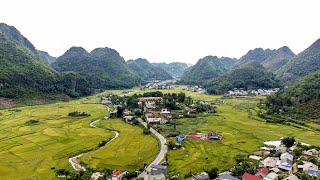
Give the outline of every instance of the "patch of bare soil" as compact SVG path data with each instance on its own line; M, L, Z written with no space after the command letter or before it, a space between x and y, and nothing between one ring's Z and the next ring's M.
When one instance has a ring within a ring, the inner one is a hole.
M11 99L0 97L0 106L4 106L8 108L16 108L17 106L15 102Z

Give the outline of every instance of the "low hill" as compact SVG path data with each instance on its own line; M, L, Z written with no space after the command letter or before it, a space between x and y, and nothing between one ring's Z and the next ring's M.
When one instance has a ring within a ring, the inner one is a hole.
M276 79L275 75L267 71L262 65L257 62L249 62L219 77L213 79L209 81L205 84L205 87L210 94L223 94L230 90L234 88L254 89L263 88L273 88L280 87L280 80Z
M310 46L307 49L300 53L289 61L281 68L276 72L279 78L280 78L285 82L288 84L291 84L296 81L308 74L312 73L316 71L320 70L320 39L316 41Z
M187 73L184 73L179 82L180 84L195 85L201 85L206 82L206 81L219 76L228 71L228 69L225 65L223 61L223 59L221 59L216 56L207 56L197 61L195 65L190 68Z
M166 71L160 68L153 65L145 59L139 58L140 59L132 60L128 60L127 63L128 67L134 72L140 76L144 81L157 80L165 80L172 79L172 76Z
M181 77L186 69L188 68L188 64L179 62L174 62L172 63L168 63L170 64L164 63L152 63L152 65L153 65L164 70L170 74L171 76L176 78L177 77Z
M27 99L48 98L50 99L65 94L72 96L83 95L81 91L78 91L78 86L75 85L80 78L72 78L75 84L71 84L70 81L64 81L65 77L59 74L45 63L32 51L20 43L8 39L4 34L0 33L0 97L16 99ZM86 87L79 89L86 89L84 93L88 92ZM83 82L80 86L85 85Z
M294 57L296 55L286 46L285 46L278 49L270 50L272 49L267 49L257 48L253 50L248 51L248 53L241 57L234 65L235 68L241 66L241 65L249 62L254 61L261 63L264 67L271 71L275 71L277 70L287 63L290 59Z
M76 72L83 76L89 83L91 88L98 89L131 88L131 87L139 85L141 81L137 74L133 73L126 64L124 60L116 50L109 48L97 48L89 53L81 47L72 47L61 56L52 64L54 68L60 72L66 72L71 71Z
M306 76L290 87L284 91L268 97L266 101L266 104L269 109L269 113L278 113L280 112L290 114L293 116L296 115L303 118L310 117L315 118L319 118L320 116L320 71L318 71Z

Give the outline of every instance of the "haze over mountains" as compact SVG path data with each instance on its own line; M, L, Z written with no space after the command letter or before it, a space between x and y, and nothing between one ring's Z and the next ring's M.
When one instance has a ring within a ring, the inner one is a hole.
M131 70L140 76L144 81L157 80L166 80L174 78L166 71L160 68L158 68L153 65L145 59L139 58L139 59L127 61L127 64Z
M0 65L1 70L0 85L0 97L14 98L27 96L36 98L46 96L66 95L72 97L77 97L90 94L96 90L130 88L137 86L142 85L148 81L157 80L163 80L175 78L181 79L177 83L188 85L204 85L212 89L217 88L224 89L217 91L213 90L209 92L225 92L225 90L235 87L243 86L247 88L272 87L284 85L289 85L309 74L320 70L320 38L304 51L296 55L286 46L274 50L258 48L249 51L238 60L233 58L213 56L209 55L198 60L196 64L190 67L185 63L176 62L172 63L151 63L145 59L130 60L126 61L116 50L109 48L97 48L88 53L83 47L72 47L61 56L57 58L50 56L47 52L36 49L34 45L15 28L0 22L1 44L0 56L1 60ZM250 82L247 81L251 78Z

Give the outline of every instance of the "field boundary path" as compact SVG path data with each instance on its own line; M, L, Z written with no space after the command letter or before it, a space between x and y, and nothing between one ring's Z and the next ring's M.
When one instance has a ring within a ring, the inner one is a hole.
M78 158L92 151L89 151L89 152L78 154L80 155L73 156L68 159L69 162L72 166L74 170L78 171L83 170L81 171L86 171L86 167L78 162L77 159ZM103 148L108 144L114 140L119 137L119 132L117 131L111 131L115 133L115 136L103 146L100 148ZM95 123L96 123L101 120L99 119L97 120L96 120L90 123L89 126L95 128L100 128L95 125ZM106 107L109 112L110 112L110 111L109 107ZM96 173L100 173L102 176L102 173L98 172ZM98 175L96 179L100 177ZM108 117L105 118L108 119Z
M69 162L76 171L80 171L81 170L86 171L86 170L85 166L81 165L77 160L77 158L78 158L88 153L88 152L86 153L82 153L78 155L70 157L69 160ZM113 131L115 134L115 136L102 147L100 148L103 148L104 147L115 139L119 137L119 132L115 131ZM95 121L94 121L90 123L90 127L97 128L99 128L94 124L99 121L100 121L100 119Z
M150 128L150 132L156 136L159 140L161 144L161 146L160 151L158 155L150 165L138 176L138 178L142 178L147 179L147 175L151 170L151 166L154 164L158 165L161 162L168 150L168 148L166 144L166 139L159 133L152 128ZM141 117L140 119L139 117L138 120L146 129L147 127L147 123L142 121Z

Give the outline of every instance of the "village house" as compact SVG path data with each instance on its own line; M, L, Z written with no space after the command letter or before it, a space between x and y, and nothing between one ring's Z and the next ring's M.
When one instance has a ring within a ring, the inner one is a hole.
M160 180L166 180L166 179L168 176L167 170L167 166L157 165L153 164L152 166L151 164L150 179L154 178L153 179L161 177L163 178L163 177L165 178Z
M262 178L266 177L269 171L268 168L265 167L260 169L259 170L256 174L256 176Z
M156 105L154 101L146 101L145 103L145 107L147 110L151 110L156 108Z
M287 157L283 158L280 160L280 165L277 167L284 172L290 174L291 174L292 170L293 161Z
M112 102L110 98L105 98L107 99L103 99L99 102L104 105L112 104Z
M278 180L278 174L277 174L274 172L270 172L267 176L262 179L265 180Z
M242 177L242 180L262 180L262 178L258 177L248 173L244 173Z
M133 121L134 117L135 116L124 116L123 118L127 123L131 123Z
M171 112L166 108L162 108L160 112L160 115L167 117L170 116Z
M119 171L115 171L112 175L111 180L122 180L124 176L126 173L126 171L124 172L117 170Z
M161 101L162 99L162 97L141 97L137 99L139 100L139 102L154 101Z
M168 121L164 118L147 118L146 121L148 124L166 124Z
M320 170L313 170L311 169L303 172L311 176L320 177Z
M192 175L192 180L209 180L209 176L208 173L204 172L201 173Z
M306 156L318 156L320 154L319 151L318 151L315 149L311 149L307 151L303 151L302 154Z
M231 172L223 172L219 174L218 173L218 178L221 180L239 180L239 179L231 175Z
M300 180L297 176L293 175L290 176L284 179L285 180Z
M266 167L273 168L277 166L277 162L279 161L279 158L273 157L269 157L265 158L262 162L263 166Z
M126 108L123 112L123 116L129 116L131 113L132 112L127 109Z

